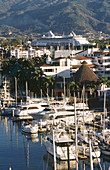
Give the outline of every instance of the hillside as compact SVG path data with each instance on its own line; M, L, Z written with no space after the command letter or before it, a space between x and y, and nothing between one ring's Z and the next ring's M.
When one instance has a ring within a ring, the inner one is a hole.
M108 0L101 0L96 2L95 0L41 0L10 0L0 0L0 26L4 25L13 27L13 29L15 28L18 32L31 33L39 33L46 32L50 30L51 30L57 33L63 33L67 34L71 32L72 30L77 33L81 34L85 32L92 31L92 32L101 31L110 34L110 1ZM1 31L1 26L0 29ZM9 28L10 31L10 27Z

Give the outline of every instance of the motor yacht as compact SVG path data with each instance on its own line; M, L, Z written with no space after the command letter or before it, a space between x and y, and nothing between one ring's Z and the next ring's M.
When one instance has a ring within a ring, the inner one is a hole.
M75 149L75 145L73 145L74 141L66 132L64 129L58 129L54 131L54 135L53 136L53 131L47 136L43 138L44 144L47 150L47 152L54 156L53 141L54 139L55 146L55 150L56 158L60 159L61 160L68 160L68 151L67 147L69 147L69 159L71 160L76 158Z
M38 104L29 104L19 105L17 109L15 111L15 116L20 116L18 117L23 116L29 116L30 115L39 113L43 111L44 110L44 106L43 108L40 103Z

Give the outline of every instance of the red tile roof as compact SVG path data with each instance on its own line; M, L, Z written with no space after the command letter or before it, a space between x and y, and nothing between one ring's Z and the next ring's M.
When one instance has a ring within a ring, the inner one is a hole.
M48 64L44 64L39 67L47 67L52 66L54 65Z
M81 67L81 65L72 65L72 68L77 68ZM94 67L94 64L87 64L88 67Z
M89 60L93 58L82 56L76 56L75 58L79 60Z

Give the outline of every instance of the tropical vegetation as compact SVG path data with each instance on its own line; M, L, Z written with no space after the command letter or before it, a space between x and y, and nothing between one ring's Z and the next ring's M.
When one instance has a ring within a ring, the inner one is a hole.
M107 87L110 87L110 79L109 81L108 77L99 77L97 82L90 82L84 85L82 83L78 82L76 83L75 81L71 81L70 83L70 87L72 95L75 96L77 95L78 98L78 92L80 92L80 96L82 94L83 86L85 87L85 90L88 96L90 97L90 95L92 95L96 97L98 95L97 90L99 89L99 85L100 87L103 83L103 85L107 85Z
M31 60L22 59L18 59L15 57L10 58L7 62L7 60L2 63L2 67L3 73L4 76L11 80L11 90L13 94L15 90L15 81L14 83L15 77L17 78L17 82L18 88L21 95L21 93L26 91L26 81L28 85L28 90L32 92L33 92L34 95L40 96L41 92L41 88L42 89L43 95L46 96L47 96L47 88L49 89L49 93L52 93L52 89L54 88L55 80L52 76L48 77L45 75L44 74L42 70L40 69L36 69L37 65L38 67L39 68L39 64L45 63L46 55L43 55L45 56L38 58L40 57L29 59Z

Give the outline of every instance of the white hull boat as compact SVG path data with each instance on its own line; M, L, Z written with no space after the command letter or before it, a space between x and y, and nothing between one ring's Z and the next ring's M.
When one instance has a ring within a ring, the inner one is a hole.
M42 106L39 104L26 104L24 105L19 105L19 106L15 111L15 116L21 117L24 116L28 116L34 114L36 114L44 110L44 107L40 107Z
M79 153L84 154L84 155L89 157L90 155L89 147L82 145L83 146L78 146ZM98 146L93 146L92 149L92 157L95 158L99 158L101 154L100 150Z
M65 133L63 130L62 132L55 134L54 138L55 142L55 148L56 158L57 158L61 160L68 160L68 155L67 146L69 143L69 158L70 160L75 159L76 159L75 148L75 146L73 144L74 141L67 135L69 134L63 134ZM48 136L47 136L42 140L44 140L44 144L47 150L47 152L54 156L53 145L53 138L51 134Z
M22 132L27 133L34 134L38 132L38 125L36 124L32 125L34 124L29 123L25 123L23 124L22 125Z

